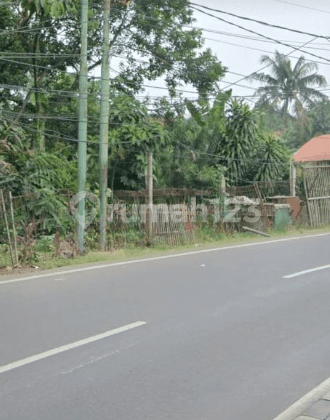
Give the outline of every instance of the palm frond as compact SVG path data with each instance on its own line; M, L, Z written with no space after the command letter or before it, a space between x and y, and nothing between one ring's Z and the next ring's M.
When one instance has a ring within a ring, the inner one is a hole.
M313 74L305 76L305 77L299 79L299 86L303 87L312 85L316 85L320 87L323 87L327 85L327 83L325 77L316 73L313 73Z
M305 76L314 71L315 73L318 69L318 65L316 63L312 62L307 62L303 56L301 56L297 62L293 70L293 73L297 79Z
M263 73L253 73L249 78L251 81L255 80L263 82L269 84L269 85L274 84L274 85L278 83L277 79L274 78L267 74Z
M310 88L305 88L303 94L302 92L302 96L311 102L327 100L329 98L325 94L317 90Z

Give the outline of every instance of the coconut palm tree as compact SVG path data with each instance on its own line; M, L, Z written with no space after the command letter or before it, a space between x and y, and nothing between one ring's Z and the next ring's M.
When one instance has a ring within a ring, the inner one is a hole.
M316 63L306 61L302 55L293 67L291 62L285 55L280 53L276 49L274 58L264 55L261 59L261 63L270 67L270 74L262 73L255 73L251 76L251 80L259 80L267 85L260 87L256 90L255 95L259 97L257 104L259 106L269 106L285 115L290 115L301 116L304 112L304 107L312 105L319 100L323 100L328 97L314 87L321 87L326 85L326 79L317 73L318 67Z

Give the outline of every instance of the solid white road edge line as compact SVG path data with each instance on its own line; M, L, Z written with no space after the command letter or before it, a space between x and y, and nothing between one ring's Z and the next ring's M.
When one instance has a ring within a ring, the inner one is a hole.
M100 334L84 339L75 342L59 347L55 348L45 352L34 355L0 367L0 374L23 366L44 359L76 348L82 346L95 342L119 333L127 331L131 329L136 328L142 326L147 323L142 321L138 321L131 324L126 325L122 327L111 330L104 333Z
M305 395L297 401L275 418L272 420L292 420L303 413L307 408L313 404L319 399L323 397L326 393L330 391L330 378L329 378L323 382L311 391Z
M322 233L324 234L309 235L298 237L286 238L282 239L259 242L228 246L224 247L220 247L195 251L186 252L177 254L146 258L137 260L133 260L106 264L96 266L92 266L76 269L61 271L39 275L2 281L0 279L0 286L6 284L27 281L46 277L59 276L66 274L81 272L95 269L99 269L132 264L147 262L166 259L188 256L203 253L213 252L232 249L236 249L254 246L271 244L291 241L325 236L329 236L330 233Z
M292 274L284 276L282 277L287 279L289 278L292 278L300 276L306 274L322 270L330 268L330 265L327 265L318 267L310 269L309 269Z

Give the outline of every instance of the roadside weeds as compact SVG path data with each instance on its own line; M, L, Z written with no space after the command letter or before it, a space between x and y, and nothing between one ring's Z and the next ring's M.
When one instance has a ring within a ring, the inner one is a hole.
M223 247L232 245L259 242L266 242L271 240L289 237L303 237L303 236L330 232L330 226L317 229L312 229L307 227L278 232L272 231L269 238L261 238L260 236L247 233L232 233L228 235L223 235L221 238L197 237L195 243L175 246L167 245L157 245L149 247L137 247L117 249L111 252L91 251L84 255L73 258L50 257L37 263L35 267L21 267L13 269L7 268L0 270L0 278L5 275L12 275L28 273L34 273L50 269L88 265L98 263L107 263L124 261L134 259L155 257L168 254L194 250L199 249L205 249L215 247Z

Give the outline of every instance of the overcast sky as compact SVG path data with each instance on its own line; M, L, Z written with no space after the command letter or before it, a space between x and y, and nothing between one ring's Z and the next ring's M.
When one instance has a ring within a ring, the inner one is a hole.
M330 3L325 0L316 0L312 2L307 0L263 0L191 0L195 3L228 12L302 31L330 37ZM197 20L195 26L209 30L229 33L236 36L204 31L205 40L205 46L211 48L223 64L232 72L247 75L261 69L260 58L263 53L269 55L277 49L282 53L287 54L294 50L282 45L263 41L260 37L196 11L195 16ZM307 42L312 41L303 49L326 59L330 60L330 41L323 39L317 39L313 41L313 37L294 33L284 30L275 29L210 11L210 13L254 31L277 40L281 40L297 48ZM325 76L330 85L330 63L295 50L289 57L297 57L304 55L310 62L315 60L325 64L319 64L319 73ZM256 85L245 80L240 83L251 88L232 86L234 95L253 95ZM228 72L221 84L221 88L228 86L224 82L236 82L242 77ZM146 92L152 95L162 95L162 91L150 89ZM239 36L256 37L260 39L243 39ZM257 51L253 49L258 49L266 51ZM312 7L320 10L311 10ZM156 84L160 85L159 80Z

